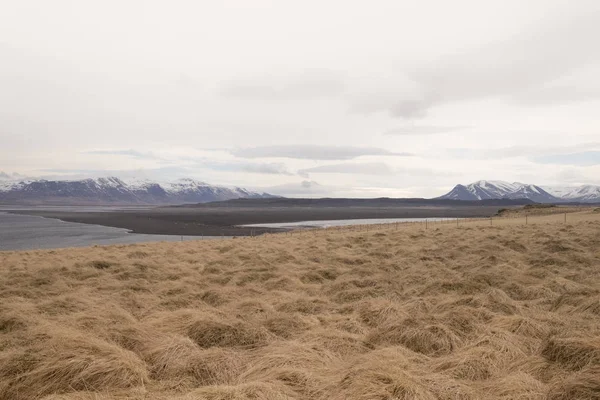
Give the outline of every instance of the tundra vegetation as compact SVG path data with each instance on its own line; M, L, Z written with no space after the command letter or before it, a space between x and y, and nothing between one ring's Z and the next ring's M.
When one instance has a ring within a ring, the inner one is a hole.
M511 218L477 221L414 224L299 232L230 240L127 245L46 251L0 252L0 400L102 400L135 399L193 400L374 399L600 399L600 214L590 209L563 216L551 214L528 219Z

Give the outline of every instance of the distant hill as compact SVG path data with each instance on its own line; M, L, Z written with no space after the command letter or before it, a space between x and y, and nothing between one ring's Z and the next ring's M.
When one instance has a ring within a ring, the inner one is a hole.
M413 198L374 198L368 199L346 198L239 198L239 199L201 204L190 205L188 204L176 207L197 207L210 208L221 207L225 208L244 207L341 207L387 207L410 206L515 206L521 205L533 204L533 201L526 199L498 199L472 200L435 199Z
M600 186L592 185L584 185L576 187L543 187L548 192L564 201L573 202L579 202L600 203Z
M437 198L439 200L462 200L466 201L500 199L528 199L538 203L562 203L567 202L580 203L595 203L600 202L600 186L587 185L578 187L568 188L560 188L544 187L532 184L512 183L501 181L490 181L482 180L466 185L458 184L451 191L444 195Z
M233 188L212 185L191 179L182 179L171 182L158 182L146 180L131 181L127 182L115 177L93 179L73 180L20 180L0 181L0 203L9 204L42 204L65 205L85 204L104 205L114 204L123 205L162 205L192 203L200 203L241 198L268 198L275 197L269 194L253 192L239 187Z

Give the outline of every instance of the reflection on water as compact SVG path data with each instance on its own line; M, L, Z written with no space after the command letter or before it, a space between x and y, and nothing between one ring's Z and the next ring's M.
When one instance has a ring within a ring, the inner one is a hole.
M209 239L221 239L221 237L160 235L138 234L129 233L126 229L68 222L35 216L9 214L0 212L0 250L14 250L43 249L73 247L81 247L97 245L124 244L144 242L171 241Z
M283 228L291 229L308 228L325 228L339 226L364 225L397 223L403 223L429 221L433 221L456 220L456 218L387 218L383 219L359 219L337 220L309 221L278 223L254 224L242 225L248 227Z

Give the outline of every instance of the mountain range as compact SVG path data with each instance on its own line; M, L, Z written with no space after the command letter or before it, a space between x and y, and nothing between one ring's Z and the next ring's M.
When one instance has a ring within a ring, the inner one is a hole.
M266 198L277 197L266 193L253 192L239 187L231 188L213 185L187 178L181 179L171 182L158 182L147 180L133 180L127 181L114 177L74 180L48 180L42 179L12 180L0 180L0 203L17 204L82 204L157 205L195 203L201 203L242 198Z
M258 199L279 197L266 193L260 193L237 187L230 188L185 178L169 182L161 182L149 180L125 180L114 177L74 180L25 179L16 175L1 174L0 179L0 203L8 204L105 205L168 205L211 202L238 199ZM600 186L586 185L575 187L550 187L512 182L481 180L467 185L458 184L448 193L434 199L439 200L458 200L469 201L507 199L525 199L540 203L600 203Z
M531 200L538 203L563 203L567 202L588 203L600 203L600 186L590 185L586 185L575 187L554 187L540 186L532 184L525 184L516 182L512 183L501 181L495 181L482 180L466 185L458 184L451 191L436 199L467 200L476 200L499 199L505 198L512 199L522 198Z

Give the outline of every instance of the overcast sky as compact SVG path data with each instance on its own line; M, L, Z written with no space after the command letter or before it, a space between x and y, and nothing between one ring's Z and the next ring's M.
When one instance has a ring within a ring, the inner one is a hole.
M133 176L163 180L190 176L210 183L258 188L289 196L436 196L457 184L492 179L551 185L600 184L600 0L429 0L413 1L391 0L221 0L217 1L113 0L4 1L0 9L0 171L38 177Z

